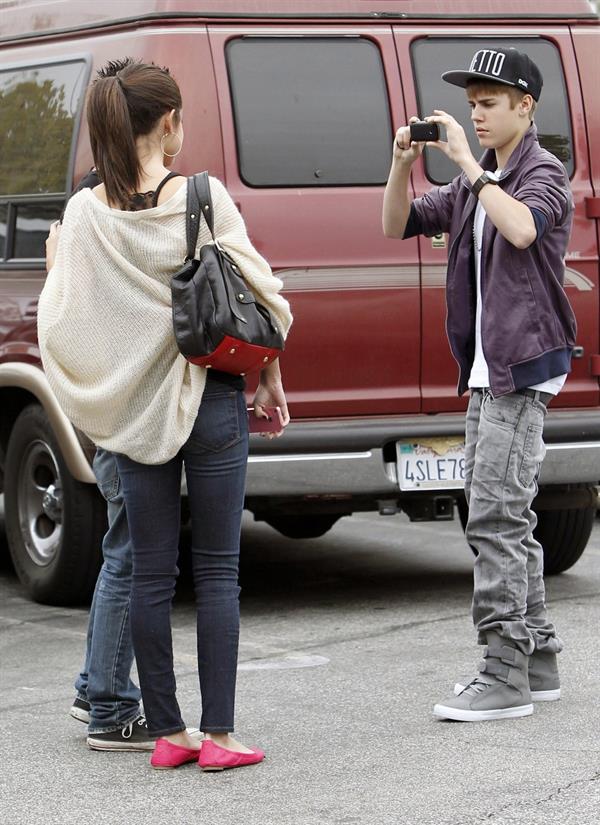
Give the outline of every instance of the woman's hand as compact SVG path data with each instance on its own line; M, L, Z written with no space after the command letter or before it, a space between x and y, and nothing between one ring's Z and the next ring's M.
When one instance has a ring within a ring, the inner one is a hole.
M261 371L259 383L253 402L254 414L260 418L268 417L264 407L280 407L284 428L289 423L290 418L282 382L279 361L277 359ZM269 432L260 434L269 439L282 436L284 429L277 433Z
M59 221L54 221L50 226L49 234L45 242L46 250L46 267L48 272L53 267L55 260L57 247L61 229L61 225Z

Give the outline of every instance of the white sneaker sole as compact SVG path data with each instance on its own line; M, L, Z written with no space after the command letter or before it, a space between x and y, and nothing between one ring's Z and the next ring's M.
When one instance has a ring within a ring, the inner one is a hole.
M149 752L154 751L155 741L144 742L140 743L114 742L99 740L88 737L86 741L88 746L91 750L113 752Z
M82 709L76 707L72 707L69 712L71 717L77 720L86 724L89 724L90 720L90 716L89 712Z
M531 691L532 701L545 702L558 701L561 697L561 688L541 691ZM467 686L460 683L456 683L454 687L454 695L458 696Z
M440 719L446 719L469 722L478 721L489 721L505 719L518 718L532 715L534 711L533 704L507 708L502 708L483 711L474 711L449 707L438 704L433 707L433 714Z
M551 690L531 691L531 696L533 701L542 702L547 702L556 701L561 698L561 688L556 688L558 689Z

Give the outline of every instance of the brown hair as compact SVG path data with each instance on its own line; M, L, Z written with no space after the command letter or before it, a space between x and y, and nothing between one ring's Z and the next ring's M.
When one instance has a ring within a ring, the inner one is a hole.
M509 85L492 81L483 81L476 79L467 80L467 90L475 89L480 92L494 94L501 92L506 93L509 97L511 109L514 109L522 99L526 93L514 86ZM536 108L536 102L532 97L532 105L529 114L530 120L533 120L534 113Z
M177 84L167 69L126 58L118 61L111 61L101 70L89 88L87 102L87 115L91 146L95 164L105 188L108 202L124 208L128 194L136 191L142 171L136 148L136 138L151 133L161 117L172 110L176 110L178 117L182 106L181 94Z

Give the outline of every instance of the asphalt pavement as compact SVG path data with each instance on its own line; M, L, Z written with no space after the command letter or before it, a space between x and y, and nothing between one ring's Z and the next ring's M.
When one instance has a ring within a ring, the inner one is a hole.
M191 764L172 771L151 771L147 754L96 753L85 746L85 727L69 717L73 680L81 663L86 634L86 609L46 607L29 601L6 562L0 571L0 692L2 731L0 822L4 825L147 825L355 825L595 825L600 819L600 723L599 718L600 520L582 559L569 572L547 580L548 603L566 647L560 658L564 697L558 702L537 704L532 718L472 724L435 721L431 708L450 693L457 677L473 672L479 657L469 617L472 561L457 521L411 525L405 516L383 517L365 513L341 520L325 538L308 541L290 541L248 518L243 529L242 624L237 709L237 735L248 744L258 744L268 752L264 764L227 772L204 774ZM179 699L187 725L199 724L192 590L185 563L173 618Z

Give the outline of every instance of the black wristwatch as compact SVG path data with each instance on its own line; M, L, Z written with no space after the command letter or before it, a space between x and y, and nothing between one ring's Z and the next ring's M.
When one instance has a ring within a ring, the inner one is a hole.
M471 186L471 190L473 194L477 197L484 186L489 183L493 184L497 184L499 182L488 172L484 172Z

